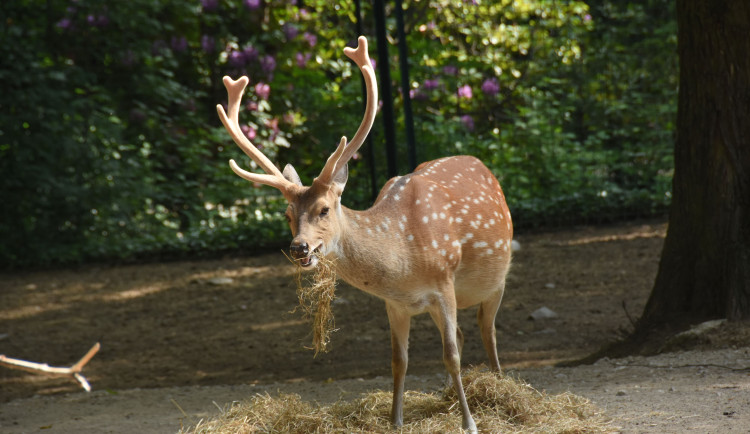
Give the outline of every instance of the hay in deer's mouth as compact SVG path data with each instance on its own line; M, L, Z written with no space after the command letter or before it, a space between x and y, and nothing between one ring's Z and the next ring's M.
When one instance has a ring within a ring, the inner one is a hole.
M319 254L317 250L313 254L317 257L316 266L311 273L306 273L303 277L303 268L298 261L293 261L297 266L297 292L299 304L292 312L302 309L305 318L312 320L313 346L309 348L315 350L315 357L320 352L328 352L331 333L335 331L335 327L331 304L335 296L336 279L335 262Z

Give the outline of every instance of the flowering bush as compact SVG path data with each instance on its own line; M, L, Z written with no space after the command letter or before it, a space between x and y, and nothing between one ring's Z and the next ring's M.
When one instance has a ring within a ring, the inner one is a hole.
M231 143L216 117L215 104L227 102L221 76L249 76L241 117L241 131L275 162L293 162L306 183L313 178L342 135L352 136L361 118L361 91L357 68L341 54L345 44L354 44L354 4L288 0L132 0L127 2L25 0L3 3L5 29L0 34L0 56L7 61L0 72L2 120L0 127L0 199L5 205L0 212L0 261L7 266L255 247L288 239L281 198L271 189L249 185L226 168L229 157L252 169L255 165ZM648 213L664 209L668 200L676 87L675 28L671 1L650 0L639 6L606 0L590 8L585 2L416 0L405 2L411 86L419 160L466 152L481 157L501 179L518 225L560 217L573 219L615 212ZM366 207L372 198L363 158L352 160L345 202ZM383 165L382 129L378 119L372 133L376 168ZM399 115L405 95L394 95ZM396 48L391 45L392 65L396 65ZM374 64L376 40L370 37ZM378 188L386 180L378 174ZM372 13L364 4L365 18Z

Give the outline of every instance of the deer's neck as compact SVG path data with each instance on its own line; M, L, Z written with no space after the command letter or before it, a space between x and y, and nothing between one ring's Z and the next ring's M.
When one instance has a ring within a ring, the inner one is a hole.
M360 289L378 296L385 297L380 292L385 289L386 281L390 287L399 280L399 276L407 275L410 262L404 247L404 222L393 216L386 214L382 208L376 206L366 211L357 211L342 207L341 226L340 236L334 253L337 261L337 273L343 280Z

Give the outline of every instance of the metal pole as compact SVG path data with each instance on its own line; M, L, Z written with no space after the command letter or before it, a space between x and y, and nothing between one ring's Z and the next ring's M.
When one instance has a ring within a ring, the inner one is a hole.
M367 136L366 143L367 163L370 176L370 193L372 202L376 199L378 192L378 187L376 170L375 165L375 157L373 141L370 135ZM364 34L362 22L362 16L360 0L355 0L356 27L357 37ZM364 105L366 106L366 89L364 79L364 77L361 77L362 100Z
M401 88L403 96L404 119L407 144L409 170L412 171L416 168L417 163L417 159L415 143L414 126L411 104L410 93L410 87L408 59L409 56L404 25L402 0L396 0L396 13L398 38L399 58L401 78Z
M397 160L397 155L395 141L395 128L392 89L389 68L388 44L386 34L385 4L383 0L374 0L374 13L378 54L377 65L380 77L380 88L382 96L382 109L386 146L386 158L389 178L398 175Z

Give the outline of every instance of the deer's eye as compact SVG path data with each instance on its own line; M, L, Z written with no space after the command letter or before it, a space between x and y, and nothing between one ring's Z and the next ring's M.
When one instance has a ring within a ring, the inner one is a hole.
M322 217L327 216L329 214L330 208L328 207L324 207L321 209L320 216Z

